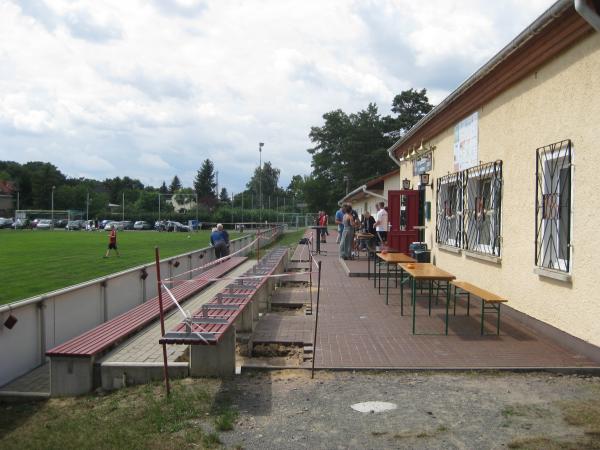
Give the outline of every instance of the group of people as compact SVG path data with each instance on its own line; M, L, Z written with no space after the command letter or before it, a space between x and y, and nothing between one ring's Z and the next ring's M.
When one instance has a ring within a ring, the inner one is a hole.
M351 259L358 255L358 243L355 238L355 233L360 230L373 235L375 240L382 246L387 243L388 221L388 213L384 203L379 201L376 205L377 212L374 218L369 211L365 211L360 220L357 213L350 204L343 204L340 209L336 212L335 221L338 226L338 233L337 242L339 245L340 258L344 259Z

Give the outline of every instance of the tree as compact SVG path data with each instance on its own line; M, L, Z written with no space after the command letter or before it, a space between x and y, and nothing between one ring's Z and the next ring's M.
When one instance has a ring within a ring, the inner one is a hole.
M167 194L169 191L166 185L165 181L163 181L161 187L160 185L159 192L162 194Z
M177 175L175 175L169 187L169 193L174 194L183 188L180 181Z
M248 189L256 193L262 192L263 199L269 196L273 196L281 193L281 191L278 187L278 183L280 174L280 169L273 167L270 161L268 161L263 164L262 170L258 167L256 168L252 177L247 184Z
M286 191L286 194L294 198L298 201L304 201L304 190L307 177L303 177L300 175L294 175L291 179Z
M379 115L377 106L370 103L366 109L349 115L341 110L337 110L324 114L325 124L321 127L312 127L309 136L312 142L316 144L314 148L307 150L312 155L312 164L313 170L311 184L320 188L310 190L311 194L305 189L306 201L310 204L320 203L320 209L330 210L335 208L338 200L344 196L346 191L346 177L349 181L351 187L359 186L372 177L382 175L394 169L394 163L388 158L386 150L392 143L392 139L384 135L384 121ZM312 199L310 195L317 196Z
M391 110L398 116L394 118L387 117L386 124L387 131L396 131L399 137L404 134L434 107L429 103L425 88L419 91L411 89L402 92L394 97Z
M220 203L229 204L230 202L230 200L228 194L227 189L223 187L221 190L219 197L219 201Z
M215 192L216 186L214 169L214 165L210 159L206 159L202 164L201 168L198 171L194 181L194 189L201 203L211 206L216 203L216 194Z

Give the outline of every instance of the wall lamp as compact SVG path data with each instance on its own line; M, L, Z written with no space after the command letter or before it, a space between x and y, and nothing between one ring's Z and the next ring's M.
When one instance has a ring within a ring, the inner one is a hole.
M405 190L409 190L411 186L411 182L410 179L406 178L402 181L402 189Z
M420 175L420 185L423 186L428 186L432 188L433 190L433 181L431 184L429 183L430 179L430 174L428 173L423 173L421 174Z

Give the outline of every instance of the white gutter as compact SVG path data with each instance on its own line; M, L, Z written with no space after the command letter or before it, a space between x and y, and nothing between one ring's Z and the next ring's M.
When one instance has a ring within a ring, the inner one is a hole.
M571 7L573 0L559 0L547 10L535 21L469 78L439 104L434 108L388 149L388 154L396 163L395 150L405 142L415 135L425 124L431 121L451 104L467 90L490 72L513 53L527 43L533 36L563 13L567 8Z
M600 32L600 15L595 10L591 8L586 0L574 0L574 5L575 9L580 15L585 20L597 31Z
M338 201L338 205L341 205L340 206L349 198L360 192L384 199L385 201L386 199L387 198L383 196L367 190L367 186L366 185L362 185L349 193L344 197L340 200Z

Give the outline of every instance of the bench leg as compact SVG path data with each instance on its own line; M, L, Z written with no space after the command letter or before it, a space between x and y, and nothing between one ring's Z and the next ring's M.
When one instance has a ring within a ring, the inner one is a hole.
M485 307L485 303L482 298L481 303L481 333L482 337L484 333L484 321Z
M499 335L500 319L500 313L501 303L498 303L497 310L497 335Z
M194 345L190 346L190 376L195 377L222 377L233 376L235 373L235 350L236 338L235 327L230 326L224 334L221 340L215 345Z
M471 315L470 314L470 293L467 292L467 297L468 301L467 308L467 316Z
M449 282L446 282L446 307L445 328L445 335L448 335L449 323L449 313L450 293L450 286Z
M50 392L51 396L75 396L85 394L93 391L94 387L94 361L92 357L62 357L54 356L50 358Z
M428 295L428 311L430 317L431 315L431 311L432 297L433 285L433 281L431 281L429 282Z

